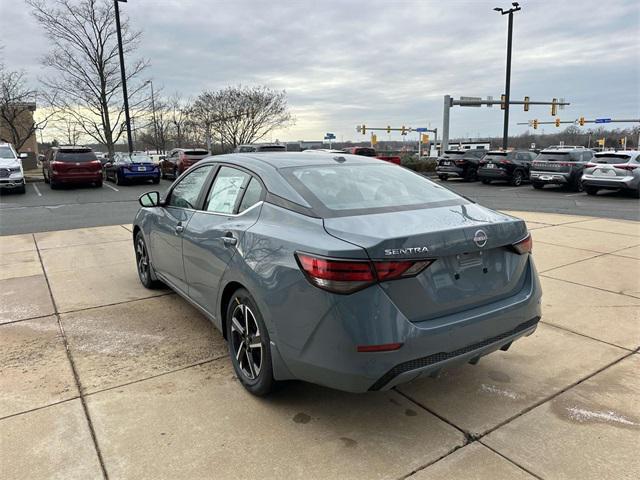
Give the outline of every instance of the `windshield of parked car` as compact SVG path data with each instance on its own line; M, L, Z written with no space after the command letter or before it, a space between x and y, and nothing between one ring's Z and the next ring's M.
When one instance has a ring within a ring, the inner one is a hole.
M0 158L7 159L15 159L16 157L13 151L10 147L9 147L4 146L0 147Z
M596 154L593 160L597 163L605 163L609 164L626 163L631 159L631 155L625 154L608 153L604 154Z
M55 157L55 161L68 162L88 162L97 161L97 158L94 152L90 150L81 150L61 149L57 151Z
M331 211L340 211L366 209L372 211L393 207L419 206L436 202L461 200L461 197L413 172L381 161L381 164L339 165L322 165L287 168L281 170L292 185L311 205L319 205Z

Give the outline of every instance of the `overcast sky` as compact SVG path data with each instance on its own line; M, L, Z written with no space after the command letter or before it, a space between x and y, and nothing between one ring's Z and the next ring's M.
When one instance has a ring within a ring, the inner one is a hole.
M287 91L289 103L297 121L293 127L275 133L271 140L321 139L325 132L335 132L339 140L363 140L355 131L356 124L441 127L443 94L499 98L504 89L507 19L491 9L496 6L509 7L509 1L311 1L130 0L120 8L145 33L139 53L152 61L148 74L165 93L179 92L187 96L233 84L262 85ZM523 10L515 14L512 74L512 99L520 99L527 94L533 101L564 97L572 105L560 113L561 120L572 120L578 117L640 117L640 3L636 0L530 0L521 2ZM45 73L38 63L48 44L21 0L0 0L0 41L5 44L4 61L9 67L25 69L34 83ZM502 135L502 111L498 108L454 108L451 113L451 134L455 136ZM527 130L514 124L533 118L550 121L549 107L534 107L528 112L512 107L512 133Z

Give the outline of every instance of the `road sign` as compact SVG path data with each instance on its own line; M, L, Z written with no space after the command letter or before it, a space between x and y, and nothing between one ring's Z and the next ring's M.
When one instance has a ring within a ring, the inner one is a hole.
M417 132L427 132L428 130L428 128L424 127L420 127L413 129Z
M596 118L595 121L595 123L609 123L611 122L611 118Z
M461 96L459 105L462 106L481 107L481 104L477 103L482 101L482 97L473 97Z
M329 133L326 133L324 139L326 140L333 139L337 138L336 137L334 133L327 132Z

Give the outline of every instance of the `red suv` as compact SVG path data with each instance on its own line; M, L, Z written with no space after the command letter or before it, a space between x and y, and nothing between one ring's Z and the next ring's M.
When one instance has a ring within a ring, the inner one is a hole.
M162 178L176 178L194 164L210 155L209 150L198 148L185 149L187 148L176 148L169 152L169 153L159 164Z
M97 187L101 187L103 179L102 169L102 165L91 148L78 146L62 146L52 148L48 150L42 162L43 174L45 183L49 183L53 190L62 184L92 183Z

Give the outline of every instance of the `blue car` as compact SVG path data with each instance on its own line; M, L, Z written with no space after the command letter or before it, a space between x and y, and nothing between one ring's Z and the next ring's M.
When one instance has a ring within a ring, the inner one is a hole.
M107 161L103 166L103 171L104 179L113 181L118 185L135 182L145 182L150 180L157 185L160 181L160 169L148 155L142 154L115 153L113 160Z
M139 278L145 287L169 286L207 316L227 339L231 362L240 381L253 395L269 394L278 380L297 379L351 392L383 390L458 363L476 363L480 357L497 350L507 350L514 340L534 332L541 317L541 289L531 253L532 241L524 221L480 206L405 168L373 158L344 154L273 153L224 155L206 158L180 176L162 198L158 191L140 196L141 207L134 221L133 238Z

